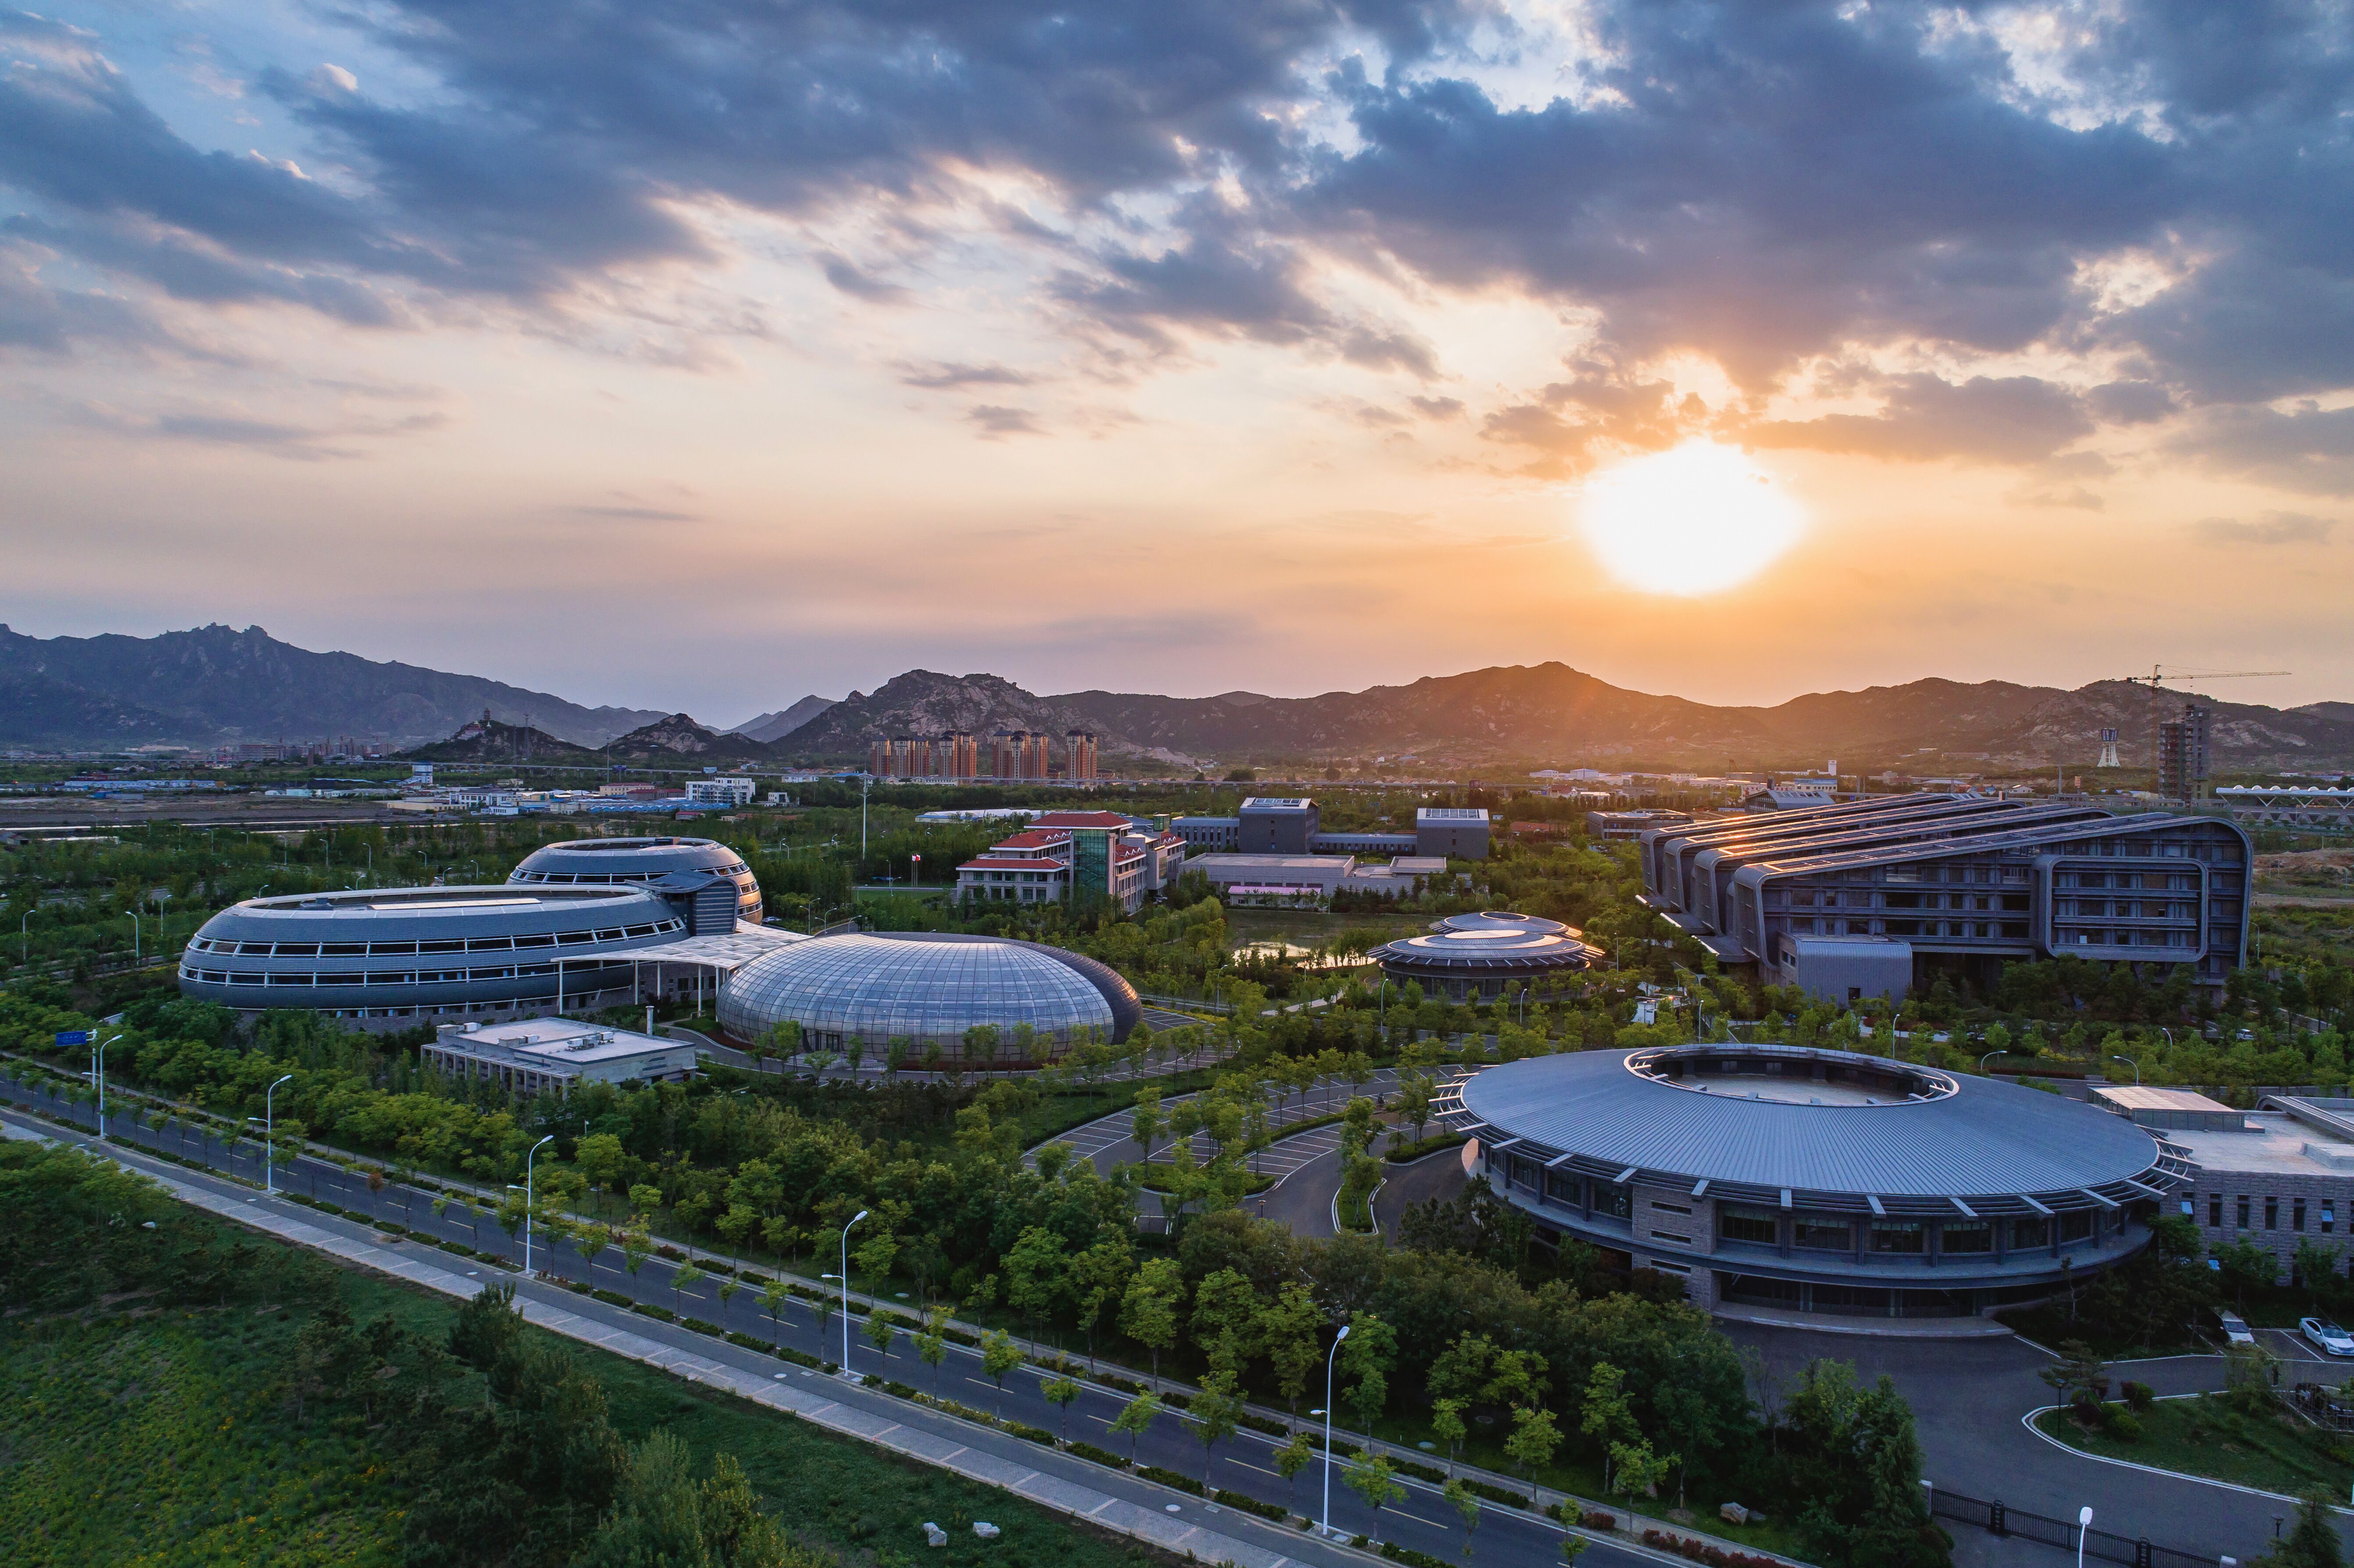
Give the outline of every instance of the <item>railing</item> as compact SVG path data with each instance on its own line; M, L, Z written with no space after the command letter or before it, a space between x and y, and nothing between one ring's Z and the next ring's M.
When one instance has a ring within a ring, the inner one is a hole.
M1976 1526L1999 1537L2014 1537L2073 1552L2080 1550L2085 1560L2130 1564L2137 1568L2214 1568L2226 1559L2157 1545L2145 1537L2134 1538L2009 1507L1999 1500L1982 1499L1928 1487L1931 1516Z

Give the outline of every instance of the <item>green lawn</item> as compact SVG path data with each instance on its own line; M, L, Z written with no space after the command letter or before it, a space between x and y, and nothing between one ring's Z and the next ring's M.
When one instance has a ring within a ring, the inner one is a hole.
M2325 1433L2285 1413L2244 1415L2233 1409L2225 1395L2159 1400L2141 1417L2142 1435L2133 1442L2089 1433L2061 1411L2049 1411L2036 1418L2041 1431L2084 1452L2293 1495L2319 1485L2337 1498L2354 1487L2354 1449L2345 1437Z
M16 1322L0 1328L0 1532L10 1562L36 1568L202 1564L387 1564L398 1562L404 1493L373 1465L366 1435L322 1419L299 1426L283 1392L301 1314L240 1308L147 1316L119 1309L80 1321ZM1099 1537L1003 1493L829 1436L800 1421L568 1341L557 1341L590 1366L608 1390L614 1425L632 1442L664 1425L694 1449L699 1471L720 1451L736 1455L768 1507L795 1533L853 1562L913 1562L922 1546L921 1520L938 1520L951 1542L923 1560L948 1568L1110 1568L1158 1559L1133 1543ZM375 1276L342 1276L344 1300L359 1323L388 1310L406 1325L439 1336L454 1316L454 1303ZM1000 1524L1004 1538L986 1545L967 1528L977 1518Z

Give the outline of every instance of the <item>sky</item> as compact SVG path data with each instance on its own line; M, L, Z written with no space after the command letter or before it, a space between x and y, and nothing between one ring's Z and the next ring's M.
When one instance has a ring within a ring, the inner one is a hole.
M2354 26L2345 5L1414 4L1412 0L663 0L80 3L0 20L0 620L37 636L260 623L280 638L726 723L916 668L1000 673L1032 689L1301 694L1556 659L1629 687L1743 704L1936 675L2073 686L2152 666L2290 672L2215 688L2237 701L2353 699Z

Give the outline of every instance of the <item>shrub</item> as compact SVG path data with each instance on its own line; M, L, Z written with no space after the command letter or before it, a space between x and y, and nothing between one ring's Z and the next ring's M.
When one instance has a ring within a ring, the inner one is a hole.
M765 1352L771 1349L767 1343L737 1330L730 1330L725 1335L729 1342L748 1350Z
M1416 1461L1400 1458L1392 1458L1393 1468L1400 1473L1413 1476L1430 1482L1443 1484L1447 1478L1444 1470Z
M438 1241L437 1245L441 1249L461 1256L472 1257L476 1255L475 1249L467 1244L447 1239Z
M594 1298L607 1304L626 1308L633 1308L636 1304L631 1298L612 1290L599 1287L592 1289L591 1294Z
M2146 1413L2155 1402L2154 1391L2147 1384L2134 1381L2126 1381L2122 1387L2122 1394L2126 1402L2135 1413Z
M1263 1502L1241 1493L1221 1489L1214 1494L1213 1500L1221 1505L1230 1507L1272 1520L1281 1520L1288 1517L1288 1510L1281 1507Z
M1532 1506L1530 1497L1486 1482L1464 1477L1461 1483L1467 1490L1488 1500L1526 1510Z
M654 1318L664 1322L676 1322L676 1316L673 1310L655 1305L641 1303L633 1303L631 1309L634 1312Z
M2102 1406L2102 1425L2105 1435L2117 1441L2129 1443L2139 1440L2143 1430L2140 1419L2121 1406L2111 1404Z
M1156 1466L1141 1466L1135 1471L1140 1477L1197 1496L1204 1494L1202 1483L1180 1473L1167 1470Z
M775 1348L774 1353L779 1358L792 1363L814 1370L830 1365L817 1357L790 1347L779 1346Z
M1394 1542L1384 1542L1380 1548L1382 1557L1407 1564L1409 1568L1456 1568L1445 1559L1414 1549L1402 1546Z
M715 1337L722 1337L725 1331L718 1326L699 1319L690 1317L680 1320L681 1326L698 1333Z
M1128 1457L1114 1454L1081 1440L1073 1440L1066 1446L1066 1451L1086 1460L1121 1470L1129 1469L1131 1462Z

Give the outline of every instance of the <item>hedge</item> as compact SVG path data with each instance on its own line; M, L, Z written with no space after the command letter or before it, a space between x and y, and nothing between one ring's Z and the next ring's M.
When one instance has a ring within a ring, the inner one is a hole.
M1187 1476L1155 1466L1141 1466L1134 1472L1141 1478L1198 1496L1204 1495L1204 1484Z
M1212 1500L1221 1505L1234 1508L1268 1519L1281 1520L1288 1517L1288 1510L1222 1488L1214 1494Z

